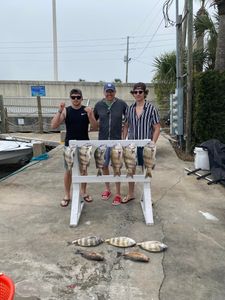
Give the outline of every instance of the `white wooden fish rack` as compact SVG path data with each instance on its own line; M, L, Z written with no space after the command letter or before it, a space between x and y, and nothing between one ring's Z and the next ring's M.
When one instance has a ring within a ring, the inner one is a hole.
M80 194L80 184L83 183L116 182L126 183L131 182L138 182L143 183L143 192L141 198L141 205L145 220L146 225L150 225L154 223L153 218L152 206L151 195L151 182L149 177L146 179L144 174L138 175L134 175L133 178L129 177L127 179L126 175L117 176L109 175L101 175L103 176L92 175L82 176L80 175L78 159L78 147L85 145L99 146L104 145L111 147L118 143L119 143L123 146L126 146L132 143L138 146L142 147L151 141L148 139L144 140L82 140L84 141L70 140L68 145L73 148L76 148L74 156L74 162L72 170L72 182L73 190L71 208L70 226L74 227L78 225L79 220L83 207L84 203Z

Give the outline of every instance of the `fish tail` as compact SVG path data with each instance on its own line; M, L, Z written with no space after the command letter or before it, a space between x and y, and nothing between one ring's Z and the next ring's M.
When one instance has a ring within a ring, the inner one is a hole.
M67 242L67 246L69 246L73 244L72 242L68 241Z
M102 172L101 169L98 169L97 176L102 176Z
M77 240L75 240L71 242L71 245L77 245Z
M146 170L145 178L149 177L152 178L151 170L149 169Z

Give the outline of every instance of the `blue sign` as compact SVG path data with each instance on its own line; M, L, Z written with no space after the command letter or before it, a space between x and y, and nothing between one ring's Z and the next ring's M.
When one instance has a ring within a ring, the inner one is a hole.
M31 86L31 95L34 96L46 96L45 86Z

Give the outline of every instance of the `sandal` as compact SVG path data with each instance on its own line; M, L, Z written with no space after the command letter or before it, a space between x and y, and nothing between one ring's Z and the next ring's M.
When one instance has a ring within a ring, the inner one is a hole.
M92 197L90 195L86 194L86 195L81 196L85 202L89 202L88 203L93 201Z
M102 193L101 198L101 199L106 201L111 197L112 193L110 191L106 190Z
M125 204L135 199L135 197L128 197L128 195L124 197L121 202L123 204Z
M112 204L112 205L116 206L121 204L122 199L120 195L117 194L114 198Z
M72 199L64 199L60 202L60 206L63 207L67 207L69 204L71 200Z

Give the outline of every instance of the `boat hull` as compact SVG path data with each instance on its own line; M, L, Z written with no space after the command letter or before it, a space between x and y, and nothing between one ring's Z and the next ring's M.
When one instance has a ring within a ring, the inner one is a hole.
M22 164L24 164L27 162L29 162L33 155L33 149L31 144L24 143L20 142L16 142L0 141L0 165Z

